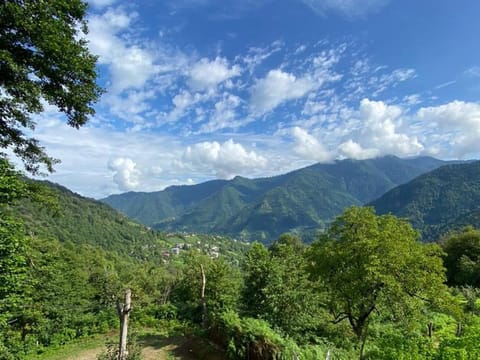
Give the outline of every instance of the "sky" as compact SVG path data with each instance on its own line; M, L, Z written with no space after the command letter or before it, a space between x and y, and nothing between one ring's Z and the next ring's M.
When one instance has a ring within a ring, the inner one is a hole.
M88 21L89 32L86 36L90 51L98 56L98 83L107 90L95 107L97 113L80 131L68 127L63 116L50 107L36 118L37 126L34 135L52 156L62 161L47 179L61 184L82 195L97 198L128 191L157 191L171 185L194 184L217 178L230 179L237 175L252 178L277 175L318 162L327 163L346 158L365 159L386 155L405 157L428 155L443 159L480 159L480 21L480 2L468 0L149 0L89 0Z

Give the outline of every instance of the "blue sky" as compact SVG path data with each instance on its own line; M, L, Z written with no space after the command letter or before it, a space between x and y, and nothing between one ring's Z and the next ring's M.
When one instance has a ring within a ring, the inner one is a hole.
M81 130L70 129L52 107L39 117L35 135L52 155L63 161L49 178L87 196L96 197L127 191L155 191L170 185L193 184L216 178L272 176L317 162L329 162L345 158L364 159L390 154L402 157L428 155L444 159L478 159L480 152L480 47L478 43L480 2L468 0L255 0L196 0L156 1L90 0L89 20L89 49L99 56L99 82L107 91L96 107L97 115Z

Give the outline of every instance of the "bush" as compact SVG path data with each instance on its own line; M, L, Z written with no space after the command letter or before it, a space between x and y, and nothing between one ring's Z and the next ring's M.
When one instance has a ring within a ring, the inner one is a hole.
M267 322L259 319L247 318L241 318L234 312L230 311L222 314L216 321L211 336L214 340L218 342L227 349L227 355L229 360L242 360L246 359L255 360L291 360L296 355L303 360L312 360L325 359L327 353L330 349L330 359L335 360L350 359L355 358L355 355L348 352L339 350L326 342L318 344L305 346L298 346L293 340L284 338L279 334L273 330Z

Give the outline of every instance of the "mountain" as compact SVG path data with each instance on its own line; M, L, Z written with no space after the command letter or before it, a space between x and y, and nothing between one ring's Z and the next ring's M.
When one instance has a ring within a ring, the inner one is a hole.
M216 180L190 186L172 186L162 191L150 193L134 192L110 196L102 200L131 218L149 226L167 231L178 231L225 234L240 238L270 242L285 232L299 232L310 237L327 224L346 207L352 205L360 205L373 200L392 188L408 181L421 174L445 164L443 161L428 157L401 159L394 156L387 156L381 158L366 160L343 160L330 164L317 164L282 175L268 178L252 179L237 177L231 180Z
M137 222L133 221L104 203L78 195L59 185L45 181L38 183L51 200L53 207L28 200L21 201L13 210L18 218L24 222L27 233L45 239L53 238L63 243L84 244L94 245L108 251L114 251L118 253L130 255L142 259L159 254L161 248L169 247L165 241L161 240L158 233Z
M157 263L161 262L164 257L165 252L182 243L187 248L198 248L205 252L209 249L215 249L223 257L229 260L238 259L248 247L245 243L233 241L225 237L196 234L169 234L161 233L135 221L130 219L104 203L78 195L64 187L47 181L35 181L50 205L25 199L21 200L12 210L17 218L23 222L27 233L36 238L57 240L63 244L69 244L75 249L85 245L90 248L100 248L108 254L116 253L129 258Z
M468 225L480 227L480 161L447 165L422 175L407 183L391 190L370 204L376 208L377 213L382 214L390 213L408 219L414 227L421 232L424 241L435 241L442 235L451 230L456 230Z

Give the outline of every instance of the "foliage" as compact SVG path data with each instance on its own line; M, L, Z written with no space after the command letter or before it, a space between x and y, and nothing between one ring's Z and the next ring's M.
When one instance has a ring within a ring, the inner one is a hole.
M442 240L442 247L446 254L444 261L445 266L447 270L447 275L448 283L453 286L463 286L468 285L476 287L480 287L480 231L469 227L460 232L452 233Z
M275 329L282 333L303 341L307 340L306 333L313 333L318 324L318 318L320 309L318 287L309 280L305 268L306 264L303 255L303 245L300 239L290 235L283 235L267 250L262 244L254 243L245 257L242 267L244 274L244 286L242 292L242 313L247 316L266 320Z
M382 333L375 337L374 343L366 353L364 357L366 359L404 360L437 360L437 353L434 342L433 340L417 332L400 332L390 326L385 326Z
M273 330L268 323L260 319L244 318L240 318L237 313L229 312L225 312L218 320L216 332L216 336L221 338L227 349L228 358L233 360L256 359L260 360L269 359L290 360L296 355L299 359L311 360L324 359L328 351L331 355L330 359L351 359L353 354L336 348L332 344L324 343L313 345L299 346L289 339L282 336Z
M45 102L56 107L62 112L66 114L69 125L77 128L85 124L89 115L94 113L92 105L101 94L101 90L95 83L96 75L95 66L96 58L89 53L86 40L80 34L87 31L85 17L87 4L80 0L65 1L57 0L40 1L27 0L25 1L4 1L0 3L0 85L2 92L0 99L0 112L2 120L0 124L0 148L10 148L23 160L27 170L34 173L38 171L40 163L46 166L50 172L55 161L47 155L36 139L30 137L24 132L24 128L35 129L35 123L31 118L31 114L43 112Z
M458 337L452 337L442 342L439 347L439 353L438 360L472 360L480 358L480 317L475 317L471 322L464 327L463 334Z
M448 293L446 287L443 283L445 279L439 247L434 245L423 245L416 242L417 234L409 224L390 215L376 216L372 208L363 208L351 207L337 218L323 240L313 245L309 256L312 263L311 274L321 278L329 294L329 307L336 322L347 320L358 339L365 341L368 325L375 313L388 314L392 321L413 320L419 317L423 308L427 305L426 301L434 303L439 299L444 299Z
M207 309L207 319L211 320L221 313L227 310L236 310L238 306L238 299L241 282L241 277L238 269L233 268L221 258L217 259L212 259L206 255L198 254L195 250L187 253L183 256L182 263L179 267L176 282L172 291L171 300L179 309L184 318L191 320L196 323L200 323L201 319L201 291L202 285L201 266L203 266L205 272L206 282L205 294Z

